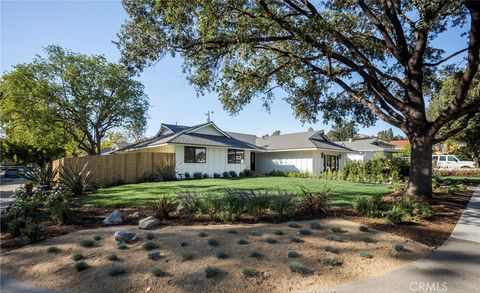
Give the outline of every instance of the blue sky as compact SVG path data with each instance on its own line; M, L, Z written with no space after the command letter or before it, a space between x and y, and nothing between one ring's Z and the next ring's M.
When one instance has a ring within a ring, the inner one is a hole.
M113 43L122 23L128 18L119 1L5 1L1 1L1 35L0 68L1 72L10 71L14 64L30 62L35 55L42 53L42 47L52 44L57 44L72 51L87 54L104 54L111 62L118 62L119 52ZM259 101L254 101L236 116L230 116L223 110L216 94L212 93L198 98L193 86L189 85L181 69L182 59L166 57L153 67L146 69L138 79L144 84L146 93L149 97L151 105L146 136L154 135L162 122L192 125L204 122L206 118L204 112L214 111L212 119L218 126L226 130L262 135L278 129L284 133L304 131L309 128L329 130L330 126L320 121L314 125L303 125L294 118L292 110L288 104L279 97L272 105L270 115L266 112ZM451 30L443 45L448 53L462 48L466 43L457 41L460 32ZM379 120L376 125L367 129L361 129L361 133L372 135L391 126ZM394 129L395 133L402 133L398 130Z

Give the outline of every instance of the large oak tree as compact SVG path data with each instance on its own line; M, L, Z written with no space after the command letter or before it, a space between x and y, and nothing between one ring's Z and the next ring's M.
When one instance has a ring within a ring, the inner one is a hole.
M410 177L407 192L418 197L431 198L432 144L444 140L460 131L461 127L453 129L439 136L439 130L451 121L461 121L460 127L478 111L480 104L479 89L473 101L466 102L466 96L479 65L480 27L480 1L398 0L355 0L322 1L296 0L222 0L130 1L124 0L123 4L130 18L122 27L117 43L122 53L123 62L132 70L140 70L156 62L167 53L181 55L184 60L184 69L191 82L198 87L199 92L216 91L226 110L233 114L239 111L254 98L260 98L267 108L273 100L276 87L283 89L298 118L305 122L315 121L321 112L325 121L350 116L362 125L368 125L375 116L403 130L412 145ZM425 111L431 92L431 83L436 72L454 57L465 57L465 62L448 67L460 75L452 102L434 121L428 120ZM467 25L464 49L457 52L446 52L436 45L447 42L443 33L451 27Z

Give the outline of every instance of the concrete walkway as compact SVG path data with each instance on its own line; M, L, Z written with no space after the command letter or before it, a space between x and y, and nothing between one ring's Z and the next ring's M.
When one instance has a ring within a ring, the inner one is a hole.
M395 270L373 278L333 288L328 288L311 291L317 293L324 292L347 293L393 293L416 292L437 292L480 293L480 185L475 191L470 202L462 215L450 237L443 245L426 257Z
M0 212L4 211L10 204L11 200L12 200L12 196L17 188L24 182L24 179L20 178L6 178L2 175L0 175Z

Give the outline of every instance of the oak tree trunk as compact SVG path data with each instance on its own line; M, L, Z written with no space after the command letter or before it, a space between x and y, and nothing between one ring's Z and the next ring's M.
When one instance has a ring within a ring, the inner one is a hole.
M410 135L409 138L411 146L411 158L408 184L406 194L411 195L420 200L430 200L433 198L432 193L432 138L425 134L416 132Z

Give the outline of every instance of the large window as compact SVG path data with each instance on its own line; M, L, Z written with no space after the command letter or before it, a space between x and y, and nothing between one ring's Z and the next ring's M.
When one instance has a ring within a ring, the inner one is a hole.
M184 159L185 163L206 163L206 148L202 147L186 147L188 146L184 147Z
M327 170L334 171L338 171L339 167L339 156L333 155L324 155L324 170L327 171Z
M244 150L236 149L228 149L228 163L233 164L240 164L244 163Z

